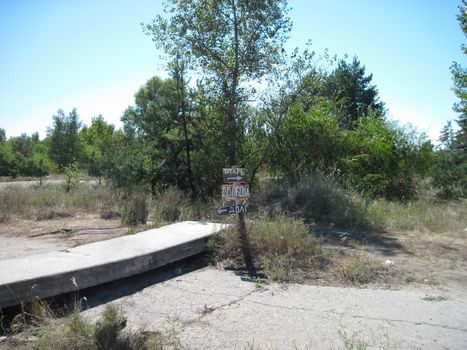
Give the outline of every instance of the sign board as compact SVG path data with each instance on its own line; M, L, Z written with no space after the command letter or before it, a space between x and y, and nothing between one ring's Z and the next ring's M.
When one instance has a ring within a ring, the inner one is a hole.
M246 213L248 208L247 205L235 205L231 206L223 207L217 209L217 213L220 215L236 214L245 213Z
M225 183L240 182L245 182L246 173L244 168L223 168L223 179Z
M243 184L230 184L228 185L223 185L222 188L222 198L223 200L227 200L246 199L250 197L250 194L249 185Z

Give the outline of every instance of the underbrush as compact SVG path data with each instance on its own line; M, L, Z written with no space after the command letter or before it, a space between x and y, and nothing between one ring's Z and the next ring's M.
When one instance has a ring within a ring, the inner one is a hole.
M248 223L247 228L247 236L249 243L249 247L256 269L262 270L269 279L282 282L296 281L305 278L312 278L314 274L325 262L319 241L309 232L309 227L302 221L282 215L275 218L264 219ZM214 261L219 262L228 267L239 269L244 266L243 259L242 245L236 225L233 225L209 242L209 246L213 254Z
M26 219L30 219L45 220L57 217L64 217L73 215L77 212L102 213L115 207L113 193L108 187L92 185L84 183L79 183L74 189L68 192L63 184L48 184L40 186L36 185L27 187L17 186L8 186L0 190L0 222L6 222L10 217L15 216Z

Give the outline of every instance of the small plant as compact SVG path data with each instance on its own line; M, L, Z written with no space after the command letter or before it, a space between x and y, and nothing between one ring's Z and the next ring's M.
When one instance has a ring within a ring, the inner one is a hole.
M340 263L337 269L338 274L345 280L354 283L360 284L369 283L378 279L379 275L383 272L384 267L376 266L371 260L360 255L353 255Z
M130 226L145 225L147 221L148 217L147 200L145 194L134 194L129 197L125 202L123 206L122 219L123 223Z
M70 192L71 190L75 189L77 185L79 182L79 180L81 173L79 169L78 163L74 162L64 168L65 178L66 188L66 192Z

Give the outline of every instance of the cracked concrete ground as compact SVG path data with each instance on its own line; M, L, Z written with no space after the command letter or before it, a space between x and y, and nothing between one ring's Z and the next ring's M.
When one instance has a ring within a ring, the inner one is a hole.
M467 349L467 298L440 287L421 286L394 290L360 289L288 284L284 285L273 284L263 285L242 281L240 277L232 272L207 267L187 273L165 281L140 288L138 292L115 298L112 303L126 312L129 327L134 330L151 331L165 329L178 324L181 342L189 349L344 349L346 342L357 348L358 343L365 342L369 349ZM104 308L105 303L84 312L85 317L95 321Z

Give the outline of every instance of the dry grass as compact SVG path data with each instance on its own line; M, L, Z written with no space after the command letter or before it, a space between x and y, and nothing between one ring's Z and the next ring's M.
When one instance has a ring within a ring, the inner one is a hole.
M398 232L405 231L414 231L432 233L454 232L463 231L467 226L467 200L442 202L420 199L421 200L404 203L398 202L391 202L383 200L374 201L368 204L367 213L368 218L373 225L381 227L389 231L394 231Z
M382 281L388 272L388 268L368 257L359 254L355 254L347 257L338 263L335 269L337 276L341 280L350 282L353 284L365 284Z
M10 186L0 189L0 222L6 222L10 218L14 216L21 218L28 219L46 220L58 217L63 217L70 216L78 212L101 212L114 207L114 201L112 191L108 188L104 186L98 186L81 183L73 191L67 192L63 184L51 184L40 186L31 186L27 187L17 186Z
M248 223L247 228L250 249L256 268L262 270L269 279L282 282L295 281L311 277L323 262L323 258L320 243L309 231L308 226L302 221L281 215L277 217ZM213 252L214 260L235 268L240 268L244 267L242 248L237 226L233 225L209 244Z
M207 203L197 201L193 202L184 192L175 187L170 187L165 190L160 192L154 197L149 206L149 219L153 227L159 227L165 224L172 223L177 221L192 220L199 220L209 218L214 212L212 206Z
M180 341L177 330L171 329L166 334L161 332L149 332L143 333L126 330L127 322L124 312L110 304L106 306L99 320L95 323L90 323L84 319L76 307L66 318L61 319L54 316L46 304L41 302L36 309L47 311L38 311L42 316L34 324L25 322L23 328L15 330L24 332L20 336L12 339L8 343L9 348L29 350L35 349L40 350L48 349L53 350L138 350L153 349L157 350L170 349L185 349Z

